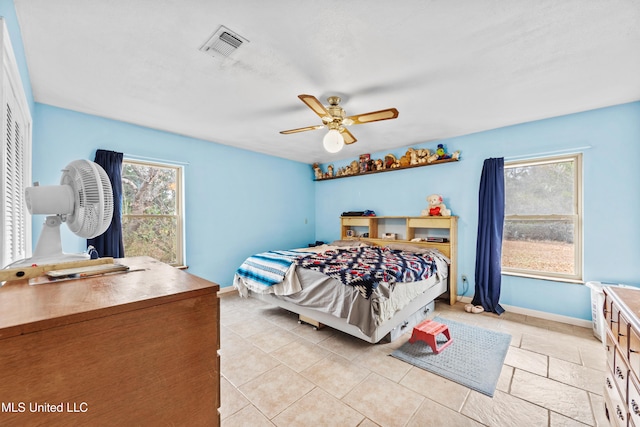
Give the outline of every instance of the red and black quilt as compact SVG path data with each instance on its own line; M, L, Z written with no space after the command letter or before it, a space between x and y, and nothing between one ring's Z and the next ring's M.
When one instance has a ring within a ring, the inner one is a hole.
M430 255L378 247L359 247L328 251L299 259L294 262L300 267L320 272L342 282L345 285L354 286L367 300L382 281L387 283L392 290L396 283L419 281L428 278L436 272L436 263Z

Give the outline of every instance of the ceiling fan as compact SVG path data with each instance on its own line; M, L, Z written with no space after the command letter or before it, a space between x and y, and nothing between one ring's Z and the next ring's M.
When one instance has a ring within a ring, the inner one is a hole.
M322 119L323 124L319 125L281 131L280 134L289 134L318 129L326 128L330 129L323 139L324 148L331 153L335 153L341 150L344 144L352 144L358 140L345 128L347 126L397 118L399 114L396 108L386 109L347 117L343 108L339 105L341 98L337 96L330 96L327 100L329 104L325 108L317 98L311 95L302 94L297 96Z

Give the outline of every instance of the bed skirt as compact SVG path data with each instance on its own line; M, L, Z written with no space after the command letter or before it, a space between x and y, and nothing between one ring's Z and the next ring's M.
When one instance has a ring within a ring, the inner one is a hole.
M376 343L382 340L393 341L406 332L410 331L414 326L434 311L434 302L436 298L448 291L447 279L443 279L429 288L398 311L388 320L377 326L371 336L366 335L356 326L348 323L346 319L342 318L314 309L298 305L279 298L271 294L261 294L249 291L249 296L314 320L320 323L371 343Z

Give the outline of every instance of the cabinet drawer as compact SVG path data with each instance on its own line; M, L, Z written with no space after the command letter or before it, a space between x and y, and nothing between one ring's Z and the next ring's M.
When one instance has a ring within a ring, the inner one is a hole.
M634 378L632 374L629 379L628 402L628 408L629 418L636 424L640 425L640 388Z
M611 328L613 335L617 342L620 328L620 310L618 306L617 306L615 302L613 302L611 306Z
M369 218L355 217L351 218L342 218L342 224L346 226L369 226L371 223L371 219Z
M625 357L628 355L629 343L629 331L630 329L629 322L621 312L619 315L618 330L618 340L619 346L621 351Z
M611 334L612 333L608 330L604 333L606 333L606 346L605 346L607 358L608 369L612 372L614 371L614 361L616 348L615 341Z
M626 401L626 393L628 385L629 368L625 359L616 347L614 363L613 377L615 381L620 392L622 398Z
M407 320L400 325L390 331L388 335L384 337L384 342L391 342L395 341L398 337L405 333L410 333L414 327L430 316L434 311L435 307L435 303L433 301L428 304L422 307L415 312L407 318Z
M610 296L606 294L606 290L605 292L605 301L603 309L603 311L606 327L610 328L612 327L611 322L612 318L611 313L612 302Z
M615 385L615 382L609 372L606 377L606 381L604 397L607 414L611 425L614 426L627 426L627 421L628 417L627 408Z
M450 228L451 221L449 217L427 217L425 218L407 218L407 227L412 228Z
M640 337L635 329L630 328L629 335L629 359L630 369L638 376L640 376Z

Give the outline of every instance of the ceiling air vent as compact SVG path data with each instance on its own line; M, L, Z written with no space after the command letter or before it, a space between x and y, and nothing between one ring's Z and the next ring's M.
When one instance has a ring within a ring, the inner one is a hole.
M214 33L200 48L200 50L214 57L228 57L240 47L244 43L248 43L248 40L227 28L221 25Z

